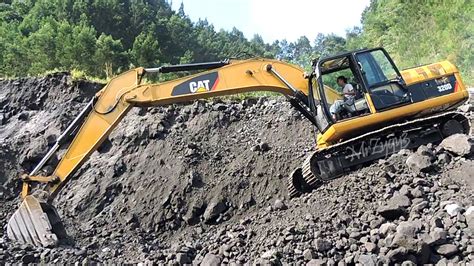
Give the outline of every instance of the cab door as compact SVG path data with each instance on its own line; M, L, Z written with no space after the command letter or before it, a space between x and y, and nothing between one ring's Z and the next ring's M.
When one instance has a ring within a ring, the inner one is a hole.
M316 126L319 132L323 133L329 128L333 121L330 118L329 112L325 103L326 101L324 93L321 93L320 88L322 88L322 80L319 72L317 67L313 75L309 80L309 100L310 108L315 118L316 122Z
M380 48L376 49L355 53L355 57L357 62L362 80L366 89L370 96L373 105L376 111L380 111L409 103L412 101L409 93L405 86L405 83L401 75L391 59L385 50Z

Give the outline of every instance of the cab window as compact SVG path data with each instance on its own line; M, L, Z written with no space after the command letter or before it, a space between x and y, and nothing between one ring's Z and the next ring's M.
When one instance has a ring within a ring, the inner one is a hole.
M356 56L361 72L367 84L369 93L371 97L375 109L379 111L409 102L409 96L406 91L400 83L397 77L398 73L393 65L382 50L373 50L373 51L358 53Z
M387 82L396 78L397 77L397 73L393 66L385 55L381 50L376 50L374 51L357 54L357 59L360 65L362 71L369 87L372 87L378 84Z
M337 77L341 76L345 76L349 81L354 82L355 80L354 76L351 70L349 69L345 69L339 71L328 74L322 75L323 80L323 84L333 89L339 93L342 93L342 89L337 83Z
M332 121L337 122L345 119L349 119L370 113L359 78L358 78L354 69L353 59L349 55L328 59L320 63L321 83L324 88L319 88L319 93L314 95L315 100L326 106L328 113L332 117ZM342 89L346 87L346 91Z

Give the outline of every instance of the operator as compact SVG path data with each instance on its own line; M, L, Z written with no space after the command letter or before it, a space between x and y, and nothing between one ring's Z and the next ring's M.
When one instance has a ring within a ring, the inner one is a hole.
M339 86L341 86L343 94L343 100L337 100L332 104L330 108L330 112L334 120L337 120L336 114L340 112L342 109L344 105L351 105L354 103L354 99L356 94L354 89L352 85L347 82L347 78L343 76L339 76L336 81Z

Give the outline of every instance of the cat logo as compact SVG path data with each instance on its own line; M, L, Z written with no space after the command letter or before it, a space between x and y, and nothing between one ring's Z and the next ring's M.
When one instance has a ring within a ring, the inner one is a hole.
M172 92L172 96L175 96L188 94L201 93L210 91L215 90L219 82L219 78L217 72L210 73L195 77L180 84L174 87Z
M189 88L192 93L201 92L211 91L210 90L209 84L210 80L202 80L204 81L190 82L189 84Z
M447 77L443 77L441 78L435 79L436 84L439 85L443 85L447 83L449 83L449 79Z

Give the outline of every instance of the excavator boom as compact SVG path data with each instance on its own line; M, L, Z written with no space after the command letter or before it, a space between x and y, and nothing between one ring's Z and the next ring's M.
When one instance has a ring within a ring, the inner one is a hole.
M224 66L218 69L204 72L196 75L158 84L141 84L141 79L148 70L141 68L129 71L111 80L99 94L93 108L84 122L62 159L57 166L52 176L59 182L50 182L47 189L51 194L50 199L54 198L61 187L65 184L72 174L105 139L133 106L149 107L184 102L211 97L235 94L254 91L269 91L278 92L291 97L296 93L266 68L274 69L285 74L284 78L290 84L294 84L303 94L307 94L307 83L303 78L303 71L299 68L279 61L275 61L254 59L255 60L240 61Z
M257 59L238 61L229 61L201 64L191 64L148 69L139 68L128 71L112 79L89 103L63 134L31 174L23 177L22 204L9 221L7 228L9 238L24 243L28 243L39 246L55 246L58 241L56 226L51 221L59 221L57 213L50 203L75 172L102 143L132 107L137 106L143 107L164 105L190 101L198 99L255 91L270 91L284 94L308 119L313 119L304 103L308 93L308 83L303 77L303 70L293 65L274 60ZM194 75L158 84L142 84L143 77L146 73L196 70L205 68L207 71ZM73 140L51 176L39 176L35 175L47 161L59 148L64 140L74 131L78 131ZM43 183L43 195L41 199L30 192L32 183Z

